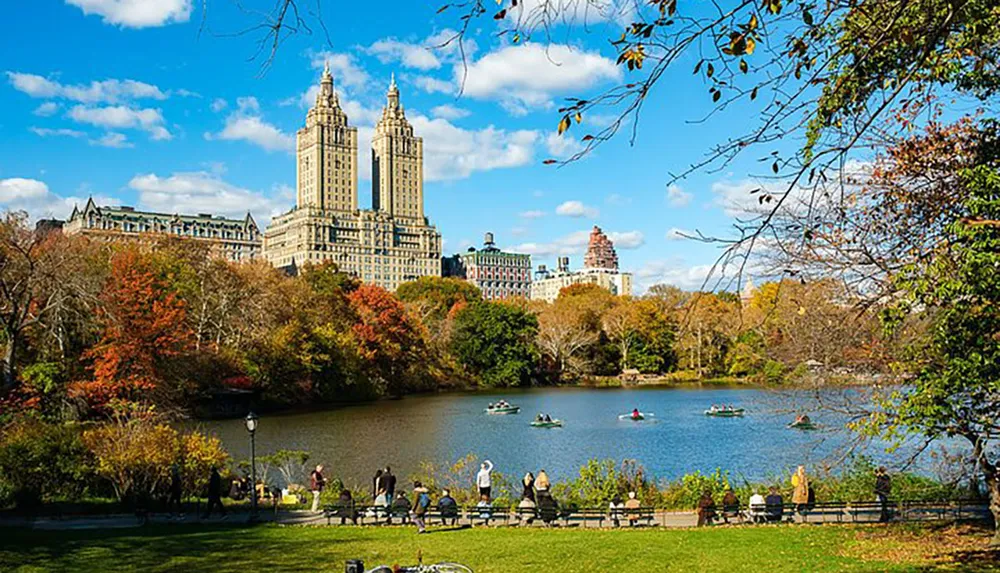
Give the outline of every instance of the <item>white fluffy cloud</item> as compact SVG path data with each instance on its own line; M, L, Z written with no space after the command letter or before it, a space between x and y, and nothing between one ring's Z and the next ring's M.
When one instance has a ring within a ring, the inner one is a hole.
M428 45L400 41L393 38L387 38L375 42L366 50L375 56L383 63L398 62L407 67L422 70L435 69L441 67L441 61Z
M30 127L29 130L37 135L41 137L46 137L57 136L77 138L83 137L85 133L75 130L63 128L53 129L48 128Z
M246 141L256 145L268 151L282 151L293 152L295 147L295 136L286 133L264 120L260 114L260 106L255 97L242 97L237 99L237 109L226 118L224 128L217 134L205 133L206 139L217 139L233 141Z
M124 105L99 107L82 105L76 105L69 111L68 116L75 121L109 129L126 129L137 128L146 131L152 140L169 140L173 137L163 124L164 119L159 109L148 108L142 109Z
M523 243L510 248L511 251L516 252L525 253L540 257L559 256L578 255L585 252L589 241L589 231L576 231L550 242L542 243L533 242Z
M577 218L581 217L594 218L599 215L599 210L594 207L588 206L577 200L572 200L564 202L558 206L555 211L557 215Z
M431 109L432 116L448 120L454 120L461 119L470 115L468 110L448 104L442 104Z
M78 7L87 15L95 14L100 16L105 23L124 27L139 28L164 26L169 23L181 23L189 20L192 10L192 0L66 0L67 4Z
M99 138L90 141L90 144L104 147L121 149L124 148L131 148L135 146L130 142L128 140L126 135L118 132L108 132Z
M45 102L38 106L32 113L35 115L42 117L48 117L53 115L57 112L59 108L59 104L52 102Z
M231 217L242 217L249 211L253 212L256 218L258 214L265 214L266 218L256 219L259 225L264 225L269 218L287 206L283 197L279 200L268 197L261 193L236 186L226 182L216 174L203 171L196 172L181 172L162 177L152 173L137 175L129 183L129 187L138 192L140 208L161 212L209 213ZM281 195L281 188L276 188L277 195Z
M366 71L356 63L354 58L351 54L326 51L310 53L312 67L316 69L323 69L328 63L336 86L352 89L363 88L368 82L370 78Z
M10 83L15 89L35 98L61 98L87 104L106 103L114 103L142 99L164 100L169 96L157 86L143 82L129 79L110 79L75 85L64 84L38 75L25 73L8 71L6 74ZM45 108L54 112L55 108Z
M451 82L428 76L421 75L408 78L408 80L420 89L428 93L434 93L455 94L457 91L456 85Z
M622 72L613 60L606 58L595 52L589 52L560 44L544 45L530 43L514 46L507 46L486 54L469 64L466 71L460 65L455 67L455 82L457 86L465 72L464 94L474 98L499 100L512 112L526 112L529 108L548 107L554 96L589 89L605 81L622 79Z
M63 219L67 218L71 212L74 205L81 202L80 198L74 197L61 197L52 192L43 181L25 178L0 179L0 209L13 211L22 210L27 211L33 220L52 217ZM113 204L115 200L105 197L94 197L106 204Z
M540 218L545 216L545 212L540 210L531 210L525 211L520 213L519 216L526 219L535 219Z
M537 132L528 130L507 131L490 126L477 130L462 129L441 118L431 119L419 114L410 119L416 133L424 139L425 181L462 179L475 172L526 165L533 160L535 147L539 137Z
M668 204L673 207L683 207L689 205L693 198L692 194L683 190L680 186L673 184L668 187L666 194L666 199Z
M210 103L210 108L213 112L217 112L221 111L227 107L229 103L225 99L221 98L216 98Z
M583 145L575 139L566 135L560 135L555 132L551 132L546 136L545 143L549 156L559 159L566 159L575 155L584 149Z
M684 290L697 290L701 289L710 273L713 266L708 265L685 266L680 261L658 260L645 263L635 274L639 293L645 292L652 286L658 284L666 284L675 286Z
M622 249L626 250L635 249L643 245L645 242L644 234L640 231L635 230L626 232L611 232L607 235L614 245L616 249Z

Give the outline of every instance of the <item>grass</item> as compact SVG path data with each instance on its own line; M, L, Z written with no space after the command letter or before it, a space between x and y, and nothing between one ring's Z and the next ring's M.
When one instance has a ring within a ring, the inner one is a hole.
M419 551L427 563L447 560L465 563L479 573L523 571L557 572L723 570L728 571L885 571L976 570L987 571L1000 565L997 554L983 551L989 536L986 531L964 528L811 526L723 527L701 529L585 530L571 528L548 530L508 528L438 529L418 537L412 527L303 527L263 525L252 528L234 526L162 526L125 530L36 531L20 529L0 529L0 571L169 571L225 573L304 571L342 571L345 559L362 557L369 568L378 564L414 564Z

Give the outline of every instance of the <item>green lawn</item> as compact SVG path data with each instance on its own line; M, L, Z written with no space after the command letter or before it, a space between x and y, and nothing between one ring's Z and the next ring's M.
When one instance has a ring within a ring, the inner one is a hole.
M419 537L412 528L291 527L263 525L252 528L233 526L158 526L141 529L42 532L10 528L0 530L0 571L167 571L227 573L302 571L342 571L346 558L363 558L369 567L379 564L413 564L420 550L426 562L449 560L465 563L478 573L524 571L748 571L772 573L776 571L927 571L933 560L912 548L939 537L938 533L921 530L825 526L813 527L789 526L662 530L494 529L438 530Z

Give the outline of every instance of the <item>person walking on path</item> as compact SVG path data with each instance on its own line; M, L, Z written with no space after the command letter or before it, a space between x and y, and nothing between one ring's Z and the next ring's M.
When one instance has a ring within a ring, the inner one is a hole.
M424 516L427 512L431 502L428 490L422 486L421 482L414 482L414 499L411 513L413 522L418 528L417 534L425 533L425 527Z
M535 503L535 493L534 489L535 479L532 473L528 471L525 475L522 481L523 486L522 499L528 499Z
M386 494L387 503L391 506L395 495L396 477L391 473L391 468L387 466L382 476L382 484Z
M545 491L549 490L550 484L550 480L547 474L544 469L541 469L538 475L535 480L534 484L536 492Z
M179 464L175 463L171 467L171 478L167 503L167 510L172 516L179 515L183 515L183 511L181 502L182 492L182 487L180 469Z
M885 523L889 522L891 518L889 507L889 496L891 492L891 479L883 465L876 470L876 478L874 490L877 500L880 504L880 522Z
M481 468L477 474L476 481L480 496L485 496L488 500L491 499L491 473L493 469L493 464L490 460L486 460L481 464Z
M804 515L809 503L809 492L810 484L804 466L799 465L796 472L792 477L791 482L794 489L793 492L792 501L795 506L795 511L800 515Z
M208 501L206 511L203 518L208 519L211 515L213 508L218 508L220 515L224 518L227 516L221 500L221 484L222 480L217 467L212 467L211 473L208 486Z
M716 509L711 490L706 489L698 503L697 513L698 517L697 526L699 527L711 524L716 515Z
M310 487L313 497L311 510L315 513L319 511L319 505L322 492L325 488L326 484L326 479L323 474L324 465L317 465L310 475Z

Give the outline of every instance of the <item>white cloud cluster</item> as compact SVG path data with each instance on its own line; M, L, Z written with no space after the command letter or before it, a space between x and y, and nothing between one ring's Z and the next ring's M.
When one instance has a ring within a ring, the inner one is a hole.
M8 71L6 74L10 83L15 89L35 98L66 99L86 104L107 103L117 103L141 99L165 100L169 96L157 86L132 79L110 79L75 85L64 84L38 75L25 73ZM55 108L45 108L54 112Z
M626 250L635 249L643 245L645 242L644 234L640 231L635 230L626 232L612 232L608 233L608 237L612 242L616 249L622 249Z
M44 117L48 117L53 115L57 112L59 108L59 104L52 102L46 102L39 105L32 113L37 116Z
M566 159L571 157L582 151L585 147L579 141L565 134L561 135L555 132L550 132L545 139L546 148L550 156L557 159Z
M525 211L520 213L519 216L526 219L535 219L540 218L545 216L545 212L540 210L531 210Z
M310 53L311 64L314 69L322 69L328 64L336 86L354 89L365 87L370 78L367 72L357 64L354 58L351 54L326 51L320 51Z
M599 215L599 210L594 207L588 206L577 200L569 200L558 205L555 211L557 215L578 218L580 217L595 218Z
M80 203L82 199L75 197L61 197L52 192L44 182L40 180L25 178L0 179L0 209L13 211L26 210L34 221L43 218L55 218L64 219L69 216L74 205ZM94 197L106 204L114 204L116 200L106 197Z
M269 151L283 151L290 152L294 151L295 143L294 136L286 133L264 120L260 113L260 106L255 97L242 97L237 99L237 109L226 118L224 128L217 134L205 133L205 139L217 139L235 141L246 141Z
M242 217L249 211L258 214L266 214L266 218L257 220L258 224L264 225L270 217L279 212L286 204L283 196L280 201L260 193L233 185L223 180L216 174L204 171L195 172L177 172L163 178L153 173L136 175L129 183L129 187L139 193L139 204L142 208L160 212L210 213L232 217Z
M169 23L181 23L189 20L192 10L192 0L66 0L67 4L78 7L87 15L94 14L100 16L105 23L125 27L135 28L156 27L165 25Z
M431 109L432 116L448 120L454 120L461 119L470 115L468 110L448 104L442 104Z
M693 195L676 184L671 184L666 191L666 199L668 204L673 207L683 207L689 205L693 199Z
M410 119L415 131L424 139L425 181L462 179L478 171L524 166L534 159L534 149L539 137L538 132L527 130L507 131L490 126L477 130L462 129L441 118L431 119L421 115L416 115Z
M68 116L75 121L108 129L128 129L137 128L146 131L152 140L172 140L172 134L165 128L163 114L157 109L148 108L142 109L124 105L114 106L98 106L76 105L69 111Z
M422 70L438 69L442 63L429 46L421 44L404 42L391 38L387 38L375 42L367 48L368 53L375 55L382 63L398 62L407 67Z
M104 147L120 149L135 147L131 142L129 142L126 135L118 132L108 132L99 138L90 141L90 144Z
M622 72L613 60L606 58L595 52L589 52L561 44L546 45L528 43L520 45L509 46L493 51L470 63L465 71L460 65L455 68L455 84L459 84L465 72L464 94L474 98L499 100L511 113L522 114L533 108L550 106L553 96L589 89L605 81L622 79Z
M654 260L644 264L635 274L639 293L647 291L651 286L658 284L672 285L685 290L700 290L712 269L712 265L685 266L680 261Z

